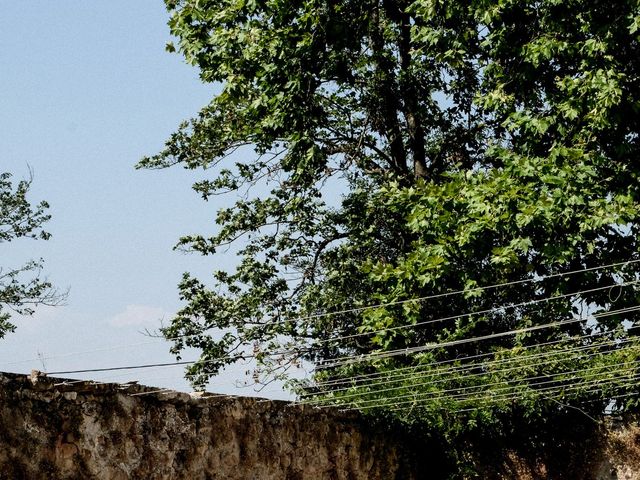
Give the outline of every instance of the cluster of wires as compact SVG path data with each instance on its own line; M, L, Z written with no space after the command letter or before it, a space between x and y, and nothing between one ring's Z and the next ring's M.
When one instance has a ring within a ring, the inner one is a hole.
M613 331L599 328L599 320L613 316L623 316L640 311L640 304L586 315L582 314L549 322L494 332L480 336L470 336L391 350L381 350L363 354L347 355L318 362L316 378L302 383L300 403L321 408L336 407L366 411L378 409L407 414L420 414L425 410L443 410L458 413L493 407L498 408L533 402L549 401L568 406L597 401L605 406L624 399L638 401L640 374L640 341L623 328ZM394 330L415 329L425 325L498 312L503 313L514 308L573 298L600 291L638 287L639 280L635 280L502 306L337 338L342 339ZM568 325L582 325L581 332L596 332L579 335L559 334L557 339L509 348L492 346L495 339L507 339L545 330L565 331ZM446 352L463 345L484 353L462 356L453 353L447 358ZM510 283L510 284L544 280L549 277ZM564 273L569 276L587 270ZM501 285L492 285L484 288L496 288ZM445 360L432 360L443 356ZM618 265L596 267L610 268ZM490 345L483 348L483 341ZM394 362L400 356L402 362Z
M415 365L400 367L378 365L381 370L369 373L339 373L305 384L300 403L323 408L336 406L364 411L375 409L416 412L421 409L433 409L463 412L482 408L506 406L524 402L539 401L570 402L599 398L606 403L613 400L632 397L630 391L638 392L640 376L640 340L620 333L600 332L567 337L553 341L430 362L419 359ZM638 311L639 307L607 311L592 317L598 318ZM503 333L513 335L516 330L487 336L461 339L466 343L480 342ZM370 360L382 355L371 354L356 358L367 367ZM415 358L414 352L423 351L422 346L408 351L392 352ZM428 344L429 349L444 349L457 343ZM573 319L563 322L553 322L555 326L585 319ZM553 324L546 324L530 328L546 328Z
M318 362L311 378L303 381L298 403L320 408L339 407L365 411L379 409L390 411L407 412L425 408L451 410L460 412L521 402L547 400L563 402L578 398L607 401L636 397L637 382L640 378L640 342L623 329L613 332L604 330L573 336L564 334L556 339L510 349L482 348L483 343L548 330L557 330L569 325L597 325L599 319L616 315L620 316L640 311L637 305L515 328L484 335L423 344L401 349L376 351L359 355L347 355ZM638 287L639 279L469 312L363 332L342 334L338 331L328 338L314 341L308 346L311 350L324 348L327 344L338 345L350 340L385 333L410 330L475 316L509 312L514 309L574 298L602 291ZM298 322L453 296L470 294L598 270L623 268L640 260L624 262L582 269L529 279L477 287L399 301L321 313L292 319L268 322L263 325ZM228 360L251 360L252 355L243 353L222 359L164 362L84 368L47 372L51 376L102 373L109 373L101 381L105 383L141 370L163 370L176 367ZM163 341L189 337L185 335L180 337L99 348L43 358L48 359L87 355L93 353L139 347ZM475 346L476 354L435 360L432 352L445 352L461 346ZM293 349L266 353L274 357L299 353ZM141 395L170 393L172 389L157 389L134 394ZM44 360L39 358L3 364L14 365ZM86 380L61 382L68 385ZM120 382L124 389L131 382ZM397 359L402 359L402 366L398 366Z
M511 404L515 401L528 401L552 398L566 400L596 393L608 394L610 398L635 387L640 375L640 342L634 338L598 339L586 345L577 340L588 338L583 336L564 340L548 347L530 346L530 354L522 351L500 358L495 356L478 361L465 357L436 365L430 363L372 374L340 378L318 383L314 386L317 392L303 396L301 403L323 407L336 405L363 410L382 408L388 410L414 409L418 407L465 411L493 405Z

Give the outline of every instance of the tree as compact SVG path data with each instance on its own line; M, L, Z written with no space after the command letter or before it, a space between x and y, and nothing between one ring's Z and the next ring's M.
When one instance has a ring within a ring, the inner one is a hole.
M582 381L569 397L593 412L601 411L635 373L629 368L615 378L592 373L635 362L637 349L627 349L627 322L636 322L639 210L638 173L640 8L636 1L482 0L460 2L384 0L226 1L167 0L171 31L187 61L198 67L203 81L223 85L220 95L168 139L165 150L140 162L142 168L182 167L211 171L211 178L193 185L206 201L222 194L240 195L232 208L218 208L216 235L186 235L177 247L211 256L231 244L239 244L239 267L233 272L216 271L213 286L186 273L179 288L186 305L163 331L177 356L188 346L202 351L201 357L186 373L200 387L227 365L251 356L259 362L258 381L269 381L303 361L318 366L313 383L298 385L303 393L416 418L484 403L481 397L438 395L443 391L486 391L485 386L511 384L492 408L508 410L541 400L539 375L546 374L556 390L576 378ZM486 373L498 363L476 365L481 377L470 377L468 368L432 387L440 364L484 355L509 367ZM540 353L557 355L553 361L534 361ZM565 410L562 403L548 402L545 409ZM412 408L394 409L400 398ZM458 342L486 336L486 342ZM358 381L378 377L384 384ZM407 370L417 375L394 378ZM477 289L499 283L501 288Z
M0 339L7 333L15 331L15 326L10 321L11 311L18 314L27 315L34 313L34 307L38 305L58 305L64 300L65 294L58 291L45 279L41 277L43 260L32 260L19 267L0 266ZM49 206L43 201L34 206L26 199L32 182L32 177L20 181L14 186L11 180L11 173L0 173L0 243L7 243L20 238L26 238L46 240L50 238L50 234L43 230L42 225L51 218L46 212Z

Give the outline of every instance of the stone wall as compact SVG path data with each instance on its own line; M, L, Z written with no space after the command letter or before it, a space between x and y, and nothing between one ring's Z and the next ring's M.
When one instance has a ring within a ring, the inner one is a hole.
M637 421L591 420L574 411L576 418L567 418L567 424L576 428L552 430L550 437L535 439L543 448L531 452L527 438L537 432L520 431L517 438L493 442L490 438L455 447L467 460L468 470L463 474L448 462L444 445L426 434L412 438L395 430L372 425L370 421L354 414L249 398L234 398L212 395L193 396L176 392L139 395L154 390L137 385L95 384L84 382L63 384L63 380L12 374L0 374L0 479L151 479L302 480L451 479L566 480L640 480L640 428Z
M136 395L151 389L135 385L123 389L117 385L82 383L55 385L62 380L19 375L0 374L0 479L171 479L282 480L331 479L360 480L417 478L418 467L414 447L391 432L372 427L356 415L248 398L213 396L194 397L183 393Z

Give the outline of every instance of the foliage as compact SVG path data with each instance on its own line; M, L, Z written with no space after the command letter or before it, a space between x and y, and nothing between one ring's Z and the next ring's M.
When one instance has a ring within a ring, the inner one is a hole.
M42 259L30 261L19 267L0 266L0 339L8 332L14 331L15 327L9 320L11 316L10 311L23 315L29 315L34 312L33 308L39 304L56 305L64 300L65 294L59 292L46 280L41 277ZM50 234L42 229L42 225L51 218L46 212L49 206L43 201L35 205L31 204L27 198L32 179L21 180L14 186L11 180L11 173L0 173L0 244L10 242L20 238L25 238L46 240L50 239Z
M618 347L627 340L626 321L635 322L637 263L565 276L561 273L639 259L639 139L640 7L637 1L477 0L466 2L379 0L166 0L178 49L200 71L203 82L221 83L221 92L194 118L172 135L162 152L139 162L145 168L183 167L208 169L211 178L193 185L206 201L224 193L239 199L230 208L218 208L216 234L184 236L177 247L207 255L220 254L228 244L240 245L237 270L215 272L212 284L185 274L179 288L186 305L163 332L178 356L187 346L201 350L201 358L186 372L199 387L228 364L250 357L258 361L257 381L266 382L305 362L319 366L335 360L337 368L317 369L313 383L297 385L301 392L319 400L354 395L360 403L379 398L379 413L413 421L447 422L460 403L444 396L436 409L419 400L409 408L393 409L398 396L429 393L431 383L417 388L415 376L382 393L354 382L337 392L334 382L360 375L381 375L390 380L402 369L416 369L425 378L438 374L435 364L488 353L491 360L515 356L509 376L528 416L567 410L556 398L543 402L534 377L553 375L562 398L597 413L608 404L607 398L628 392L635 374L632 368L610 388L588 382L590 370L632 361L637 350ZM593 348L591 356L568 354L531 368L521 353L537 343ZM405 355L404 350L576 318L580 321ZM467 428L474 422L491 423L515 406L508 395L491 409L476 410L470 424L451 422L448 428ZM491 396L498 378L477 361L481 391ZM453 376L439 390L466 388L471 380ZM341 361L374 352L401 352L364 361ZM475 287L517 281L502 288L479 290ZM583 379L575 390L560 389L575 378ZM617 315L578 317L621 310ZM434 321L443 317L455 317L448 324Z

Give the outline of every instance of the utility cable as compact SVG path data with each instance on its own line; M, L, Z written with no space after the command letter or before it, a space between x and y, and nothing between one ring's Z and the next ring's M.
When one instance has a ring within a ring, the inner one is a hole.
M325 394L334 394L338 392L357 390L352 393L342 394L337 397L321 397L324 393L317 393L320 397L301 401L300 404L318 404L331 401L335 398L340 399L358 397L411 388L436 384L451 381L451 378L441 378L453 373L459 374L479 367L486 368L485 364L477 364L470 367L453 372L449 371L426 371L419 375L402 378L395 378L383 382L371 383L349 387L327 390ZM494 370L486 370L481 372L469 373L464 376L464 380L472 378L485 376L489 377L509 372L543 366L549 366L549 362L547 358L538 363L524 363L520 365ZM611 350L604 352L600 351L582 356L578 360L583 360L596 356L624 352L638 347L638 344ZM430 378L427 382L415 384L402 384L395 387L389 387L382 389L372 389L373 387L404 382L410 382L414 380L424 380ZM575 352L569 350L560 350L546 353L545 357ZM471 387L459 387L453 390L484 387L491 384L482 384ZM510 362L522 361L523 359L510 358ZM555 362L555 366L561 363L563 359ZM602 345L593 345L588 348L595 348ZM520 381L528 380L531 378L525 378Z
M598 402L610 402L624 398L640 396L638 392L634 392L630 393L613 395L608 395L604 398L585 400L580 400L580 405ZM579 408L574 405L562 403L568 401L566 395L562 395L554 397L542 394L540 400L550 400L564 407L575 409L583 413ZM485 405L454 410L454 413L460 414L463 413L474 412L483 409L490 408L492 404L487 404ZM598 387L593 389L587 389L581 393L587 394L604 393L602 388ZM632 383L620 385L616 388L628 388L636 385L636 381ZM390 409L396 411L405 410L407 407ZM439 407L440 410L444 410L446 407ZM592 416L586 415L590 418Z
M385 377L398 372L414 371L418 369L438 366L446 364L479 359L492 356L500 352L493 351L489 352L460 357L457 357L415 365L395 368L387 371L377 372L347 376L341 376L327 380L315 382L308 388L332 386L370 380L379 377ZM568 342L588 339L599 336L608 335L614 332L606 331L602 331L594 333L577 336L573 336L551 341L535 344L521 346L515 347L521 350L526 350ZM486 363L502 362L500 360L492 360ZM504 359L505 362L510 359Z
M470 386L453 388L420 393L420 398L431 401L447 400L448 401L467 401L472 395L485 393L494 396L498 392L512 390L522 387L529 388L556 382L584 378L579 376L570 378L557 378L567 375L572 375L602 370L611 368L611 365L599 365L599 366L556 372L549 374L520 378ZM615 375L632 368L618 368L623 366L634 365L633 369L638 367L638 359L622 363L616 366ZM380 397L358 401L357 405L360 406L380 402ZM416 392L393 396L394 401L406 398L416 398ZM429 386L428 382L414 385L410 387ZM372 395L385 392L384 390L368 392ZM472 390L479 390L488 387L499 387L497 388L487 388L486 392ZM338 402L347 396L334 397ZM530 383L530 381L543 379L543 381ZM470 393L459 393L470 390ZM368 393L358 396L361 398ZM347 403L352 403L356 404L352 401Z
M546 387L535 389L530 388L514 396L514 392L495 395L490 395L491 391L487 392L487 395L472 397L468 397L458 400L458 403L479 402L488 399L492 401L509 400L515 400L522 399L534 394L547 393L551 391L561 391L574 390L595 385L607 385L622 379L617 378L612 378L604 379L600 378L595 380L573 384L560 386ZM434 403L440 400L449 400L449 396L426 398L419 394L415 394L412 400L400 401L387 402L383 401L372 405L367 405L363 407L355 406L359 410L368 410L374 408L405 405L414 403L420 400L430 403ZM616 373L636 371L639 362L633 362L634 366L626 369L616 370ZM635 376L623 379L630 381L640 377L640 373ZM552 380L545 383L552 383L558 380ZM542 381L537 384L543 384Z
M387 351L380 351L367 354L345 356L320 362L315 369L323 369L339 367L340 366L402 355L405 355L454 346L472 343L525 333L582 322L589 319L580 317L570 320L559 321L527 327L481 336L461 339L438 343L431 343L420 346ZM593 314L592 317L596 319L621 313L625 313L640 310L640 306L636 306L623 309L617 312L604 312Z
M548 279L622 266L622 267L640 262L640 259L626 261L543 276L532 279L526 279L459 290L399 301L383 303L331 312L327 312L257 325L258 327L279 324L283 324L348 313L352 313L371 309L417 302L460 294L469 293L534 282L541 282ZM142 342L104 347L94 349L36 358L11 362L0 363L0 365L15 365L37 361L76 356L160 343L166 341L171 341L199 336L200 334L179 335L161 339L157 341ZM419 325L430 323L497 311L507 308L516 308L530 303L526 302L522 304L510 305L488 310L462 314L448 318L436 319ZM406 328L411 326L393 327L372 332L365 332L348 336L325 339L321 343L390 331L400 328ZM589 293L596 290L589 290L565 295L570 296L582 293ZM625 285L621 284L602 288L603 289ZM565 296L549 297L552 298L565 298ZM548 301L548 299L542 299L538 301Z
M319 345L331 342L341 342L345 340L382 333L407 329L414 329L425 325L464 318L501 311L510 310L514 308L523 307L570 297L609 289L617 287L622 287L639 284L640 280L633 281L600 287L554 296L542 298L514 304L509 304L488 309L432 319L412 324L384 328L376 330L318 340L309 346L307 351L312 351L319 347ZM301 351L297 349L290 349L271 352L265 355L274 356L287 355ZM324 364L319 363L320 366Z
M124 370L132 370L185 365L191 365L197 363L201 363L218 362L228 360L235 360L243 358L248 358L248 355L242 354L232 356L222 357L217 359L201 361L200 360L173 362L145 364L124 366L84 369L48 372L49 375L62 375L84 373L91 373ZM429 349L444 348L447 346L480 341L499 336L506 336L519 333L561 325L585 321L586 319L580 318L574 320L555 322L548 324L540 325L481 337L477 337L452 341L439 344L429 344L411 349L402 349L400 354L410 353ZM598 318L619 313L622 311L630 311L629 307L618 311L604 312L597 314L592 316ZM391 351L382 353L394 354L398 351ZM630 307L636 309L640 309L640 307ZM379 359L379 354L374 357Z
M621 266L626 266L640 262L640 259L619 262L606 265L591 267L541 276L537 278L531 278L476 287L463 289L409 299L346 309L342 310L326 312L265 323L256 326L267 326L323 318L329 316L356 313L370 309L401 305L414 302L421 302L427 300L442 298L455 295L473 293L498 288L535 282L542 282L548 279L572 275L576 274Z
M480 368L487 368L496 365L513 361L511 357L478 362L469 362L447 368L439 369L432 368L441 365L471 360L508 352L513 349L504 349L481 354L454 358L445 360L392 369L383 372L354 376L343 376L327 382L319 382L308 386L307 388L333 387L347 384L346 389L367 385L375 384L378 379L393 376L394 379L411 377L421 372L434 371L447 373ZM610 344L617 345L630 341L630 339L618 338L586 345L570 346L565 349L558 349L535 354L527 355L527 359L550 356L596 348ZM611 332L599 332L591 335L569 337L554 341L517 347L518 351L574 341L591 337L604 335ZM340 391L341 389L330 388L330 391Z
M640 280L633 281L585 290L527 301L514 304L510 304L483 310L438 318L407 325L403 325L342 336L330 338L314 342L317 344L340 341L381 333L386 333L399 330L410 329L430 324L470 317L477 315L488 314L511 309L539 304L593 292L605 290L618 287L622 287L639 284Z

